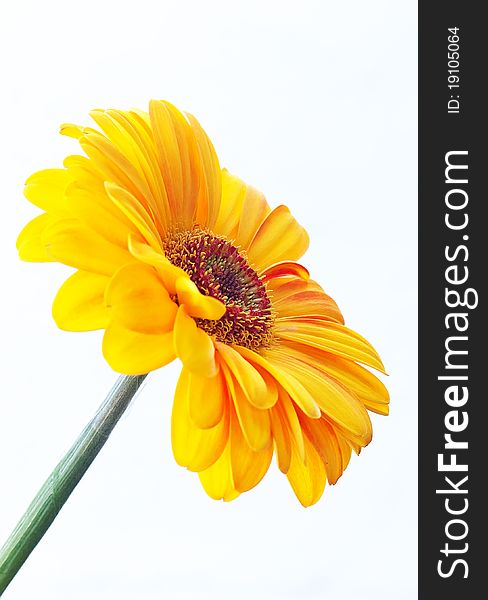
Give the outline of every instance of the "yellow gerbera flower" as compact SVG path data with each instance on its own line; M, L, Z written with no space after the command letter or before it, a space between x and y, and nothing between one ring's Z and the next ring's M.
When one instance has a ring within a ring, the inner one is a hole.
M274 450L280 470L286 474L300 502L307 507L319 500L327 480L334 485L348 464L352 449L357 453L371 441L372 431L368 410L388 414L388 392L382 383L362 365L384 371L379 355L365 339L345 326L337 305L296 261L308 248L308 235L283 205L271 210L263 195L220 167L213 145L195 118L164 101L151 101L148 111L94 110L91 115L101 130L63 124L60 133L77 138L85 154L66 157L63 169L49 169L33 174L26 183L25 197L45 211L26 226L17 240L20 257L29 261L57 261L78 269L60 288L53 305L53 317L60 328L73 331L104 329L103 355L114 370L129 375L148 373L179 357L183 365L175 395L172 420L172 441L176 462L198 473L203 486L211 498L229 500L254 487L267 472Z

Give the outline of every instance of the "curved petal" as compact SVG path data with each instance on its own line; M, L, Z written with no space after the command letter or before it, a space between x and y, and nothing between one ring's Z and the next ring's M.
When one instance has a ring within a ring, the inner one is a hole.
M235 241L237 246L243 250L247 250L251 242L260 226L270 212L270 208L263 194L247 184L242 184L246 186L246 190L243 202L241 216Z
M280 277L292 277L297 278L300 280L308 281L310 277L309 272L305 267L298 263L291 261L282 261L271 265L262 271L261 275L263 281L271 280Z
M285 371L297 379L311 394L324 414L344 431L355 441L362 446L366 445L370 442L372 434L371 422L367 411L363 404L345 387L338 382L330 378L324 377L323 373L310 364L298 360L287 355L285 350L274 352L274 361Z
M220 369L214 377L203 377L194 373L189 372L188 376L189 380L189 389L188 393L189 401L189 410L190 416L193 422L198 428L203 429L211 428L218 424L221 420L223 415L225 403L227 402L227 391L222 372Z
M323 316L329 319L344 324L344 319L335 301L323 291L321 287L313 280L307 280L296 278L283 282L282 278L275 278L268 281L268 287L273 298L273 307L277 314L278 319L292 317L316 315Z
M219 319L225 314L226 308L225 304L217 299L210 296L206 296L201 293L193 281L185 274L185 276L177 278L175 283L176 291L180 305L185 305L188 314L196 318L215 320Z
M266 473L270 465L273 453L273 445L271 444L259 450L252 449L248 444L244 436L239 423L235 414L231 413L230 448L230 452L232 472L235 489L241 493L249 490L256 486L262 479Z
M188 370L183 369L180 375L176 389L172 412L171 427L171 435L173 451L176 462L192 471L198 472L207 469L219 459L227 443L229 432L229 419L228 410L223 411L221 419L212 427L203 429L196 426L190 414L190 403L192 399L192 393L190 379L191 375Z
M282 261L294 261L300 258L308 248L309 242L309 237L305 229L298 224L286 206L282 205L276 208L267 216L254 237L248 249L248 258L251 264L257 265L259 272L275 263Z
M42 238L44 230L50 225L56 222L59 218L46 213L44 213L31 220L22 230L17 239L16 245L20 258L25 261L34 262L50 262L56 260L48 253Z
M105 276L82 271L78 271L65 281L59 290L55 298L52 309L53 318L60 329L71 331L85 331L103 329L108 324L108 315L104 303L104 293L110 278Z
M188 370L204 377L212 377L216 375L218 369L215 359L215 349L213 340L202 329L198 328L193 318L188 315L185 306L180 305L178 309L174 325L174 347L177 355Z
M173 332L154 334L135 332L115 323L111 323L107 328L104 335L102 346L102 350L105 358L109 364L115 371L128 375L139 375L148 373L169 363L176 358L173 346Z
M277 405L270 410L271 429L277 456L278 467L282 473L286 474L289 468L291 460L291 440L287 426L281 411Z
M257 408L268 408L273 405L277 398L273 394L270 386L271 395L268 391L268 387L260 372L239 353L239 346L234 348L220 342L216 342L216 348L220 356L227 366L241 388L247 400Z
M352 330L340 324L326 321L310 321L305 318L298 318L285 321L280 319L275 325L275 332L280 338L296 342L323 350L337 356L362 363L384 373L384 367L378 354L367 340Z
M252 450L257 451L263 450L271 445L271 430L269 414L267 410L261 410L256 408L248 401L239 385L235 383L226 365L222 365L222 369L226 380L230 396L232 398L239 425L248 445Z
M222 169L221 175L222 179L222 193L218 217L213 228L214 233L225 236L228 240L234 240L237 234L237 230L242 212L242 208L247 187L242 180L230 174L226 169Z
M171 299L155 269L143 263L132 263L124 266L115 273L106 289L105 298L105 304L109 310L112 320L135 332L154 334L167 332L173 329L177 311L177 306Z
M75 219L59 219L45 228L42 235L42 240L49 254L58 261L81 270L97 273L103 275L111 275L121 266L134 260L129 252L116 245L110 243Z
M199 224L203 226L207 226L213 230L219 211L221 196L221 171L217 155L210 140L195 117L189 113L186 113L186 117L191 125L198 149L201 167L200 176L200 186L197 203L196 219Z
M294 356L303 361L311 364L322 372L324 377L331 377L352 391L368 409L381 414L388 414L389 394L384 384L373 374L363 367L350 360L344 359L313 347L294 343L286 343L286 353L290 356Z
M241 355L252 363L258 365L269 372L297 404L303 412L311 418L318 418L322 415L319 406L308 390L294 377L289 373L275 364L274 365L272 352L268 351L265 356L263 356L243 347L239 347L239 351Z
M182 269L171 264L162 252L158 252L134 235L129 235L128 243L128 247L132 256L142 262L155 267L158 271L163 281L164 285L170 294L176 294L176 282L179 277L188 278L188 275Z
M339 442L334 429L324 418L312 420L301 417L300 421L301 425L306 435L320 456L325 466L327 478L330 484L335 484L342 474L346 466L343 460L343 456Z
M105 188L108 195L114 203L121 211L135 226L151 247L157 251L161 249L161 238L154 224L154 217L151 218L143 206L139 204L135 197L126 190L119 186L110 182L105 182Z
M230 442L229 442L218 460L207 469L198 473L202 485L208 495L215 500L220 500L229 501L234 499L239 496L239 492L235 488L232 471L230 449Z
M24 195L30 202L49 213L62 216L66 214L65 197L65 191L70 181L70 177L67 169L46 169L35 173L28 178L25 184Z
M322 495L326 482L326 474L324 464L319 455L309 440L305 436L305 445L306 459L302 462L297 451L293 451L291 460L290 467L287 473L287 477L300 503L305 507L311 506L319 500Z

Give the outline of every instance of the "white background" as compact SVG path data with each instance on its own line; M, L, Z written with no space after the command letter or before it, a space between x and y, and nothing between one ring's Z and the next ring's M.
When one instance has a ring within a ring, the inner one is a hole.
M6 537L42 482L97 408L116 377L101 357L100 333L75 334L57 331L50 314L51 298L70 270L60 265L20 263L14 241L21 228L37 212L22 196L23 181L32 171L59 165L65 155L78 152L76 142L56 134L61 122L90 124L87 112L94 107L145 108L150 98L165 98L196 115L214 142L222 164L265 192L272 207L285 202L311 234L311 247L303 262L341 306L348 324L370 339L385 360L392 399L390 418L374 416L374 442L351 464L337 486L328 488L318 505L303 510L274 463L262 484L228 505L210 500L200 487L197 476L175 465L170 449L170 410L179 364L154 373L55 522L5 594L5 600L192 599L399 600L416 598L417 457L416 449L416 3L411 0L301 1L106 1L24 1L2 3L0 18L1 94L1 345L2 393L0 399L0 540Z

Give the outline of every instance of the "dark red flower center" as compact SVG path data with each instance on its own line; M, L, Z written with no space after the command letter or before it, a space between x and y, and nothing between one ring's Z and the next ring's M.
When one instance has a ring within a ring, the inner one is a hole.
M192 230L172 232L164 240L164 251L171 263L183 269L190 277L202 294L214 297L223 302L227 308L223 317L218 320L195 319L198 326L223 343L240 345L255 350L269 346L272 339L273 316L270 302L265 285L260 277L248 263L244 254L224 238L195 226Z

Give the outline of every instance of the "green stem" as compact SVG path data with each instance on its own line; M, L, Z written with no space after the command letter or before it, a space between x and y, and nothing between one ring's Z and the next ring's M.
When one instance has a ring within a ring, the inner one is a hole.
M107 440L110 434L147 375L139 376L120 376L93 418L87 425L71 448L53 471L39 491L0 551L0 597L11 581L48 529L72 492L91 464Z

